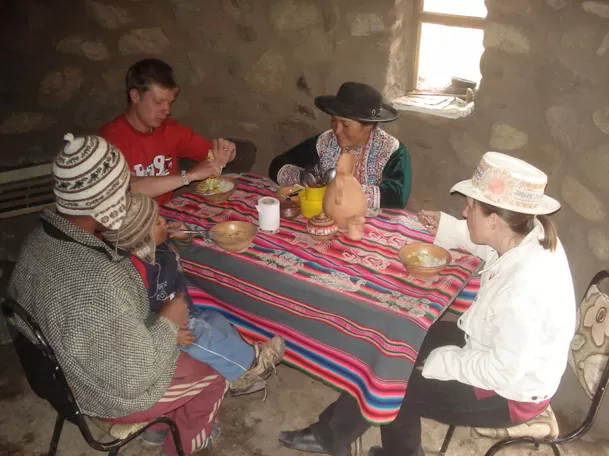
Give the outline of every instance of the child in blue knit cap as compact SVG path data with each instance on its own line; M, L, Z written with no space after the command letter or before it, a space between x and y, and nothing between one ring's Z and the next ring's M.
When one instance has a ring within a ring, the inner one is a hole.
M202 310L195 307L188 292L185 275L180 265L177 251L168 238L172 238L177 242L190 242L190 235L178 231L187 229L182 222L168 222L159 215L157 203L150 198L141 194L128 194L127 214L119 230L104 232L103 237L118 249L134 256L133 261L140 264L145 269L144 280L147 284L151 313L156 316L165 300L172 298L176 293L183 293L189 307L190 320L188 327L180 328L178 334L178 344L180 349L188 353L194 358L210 365L231 383L230 390L232 395L240 395L252 393L265 388L265 380L272 372L283 356L285 347L284 340L278 336L265 343L250 345L244 341L236 330L222 314L212 310Z

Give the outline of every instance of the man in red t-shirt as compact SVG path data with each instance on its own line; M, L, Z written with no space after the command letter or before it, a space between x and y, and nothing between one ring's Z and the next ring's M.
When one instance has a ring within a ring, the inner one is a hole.
M219 175L226 164L235 158L236 148L234 143L221 138L211 141L197 134L190 128L170 119L171 105L178 95L179 88L173 77L173 69L166 63L157 59L146 59L133 64L129 69L126 76L126 85L128 105L127 111L100 129L100 135L115 145L124 154L132 174L131 191L141 193L153 198L160 204L165 204L170 200L173 191L194 181L198 181ZM198 163L190 171L178 173L178 158L195 159ZM213 151L213 159L208 158L209 151Z

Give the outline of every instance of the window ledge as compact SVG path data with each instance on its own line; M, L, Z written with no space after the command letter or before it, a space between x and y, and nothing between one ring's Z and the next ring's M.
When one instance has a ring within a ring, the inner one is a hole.
M415 112L428 115L452 119L458 119L466 117L470 115L474 112L474 102L467 102L456 96L428 95L420 95L413 93L395 99L392 103L393 107L399 111L404 111Z

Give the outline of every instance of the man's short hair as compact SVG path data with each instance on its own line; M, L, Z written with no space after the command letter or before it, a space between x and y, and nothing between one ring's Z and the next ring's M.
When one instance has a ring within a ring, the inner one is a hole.
M151 84L156 84L169 89L179 88L174 79L172 66L161 60L151 58L138 61L129 68L126 75L126 92L128 104L131 105L130 91L135 88L140 94L144 94L149 89Z

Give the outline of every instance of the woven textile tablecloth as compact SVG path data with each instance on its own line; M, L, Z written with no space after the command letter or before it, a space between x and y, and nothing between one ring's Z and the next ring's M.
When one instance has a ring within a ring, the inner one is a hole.
M281 220L281 229L275 234L259 233L248 250L242 253L229 253L219 249L208 237L195 238L192 245L182 250L182 264L190 283L195 304L222 312L249 341L267 339L276 333L286 339L285 362L356 398L366 419L374 424L390 423L397 415L418 350L429 328L456 299L457 312L465 310L475 296L478 284L469 282L480 265L480 259L463 252L452 251L453 261L440 276L420 280L407 274L396 257L399 248L411 242L431 242L432 237L417 220L415 215L402 210L385 210L367 214L364 240L354 242L342 234L327 242L315 242L306 232L306 219ZM211 204L195 193L182 194L160 210L165 217L184 221L190 228L205 231L221 221L242 220L257 224L256 202L260 197L273 195L276 186L266 178L249 174L238 177L238 188L228 202Z

